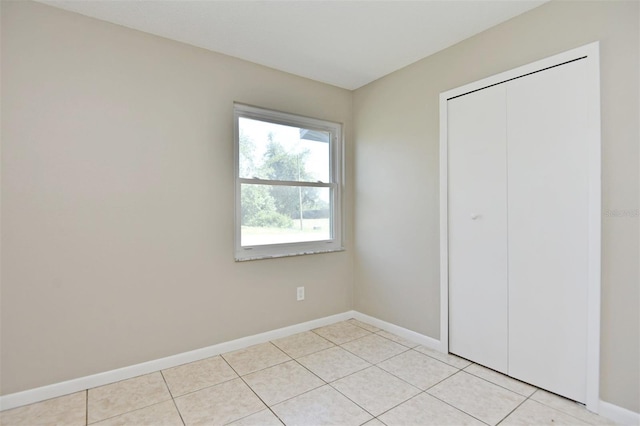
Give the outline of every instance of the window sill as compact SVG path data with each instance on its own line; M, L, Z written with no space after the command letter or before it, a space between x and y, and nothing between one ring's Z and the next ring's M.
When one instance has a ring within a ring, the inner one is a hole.
M235 258L235 262L245 262L250 261L288 257L302 256L306 255L321 254L339 252L345 251L344 247L339 248L324 250L317 250L304 252L276 254L266 255L267 254L262 254L251 257Z

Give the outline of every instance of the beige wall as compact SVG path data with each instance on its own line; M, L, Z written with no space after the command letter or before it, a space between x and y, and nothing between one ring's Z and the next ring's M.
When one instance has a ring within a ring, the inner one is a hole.
M639 102L640 3L635 1L571 2L553 1L355 91L354 104L356 204L355 227L356 257L355 306L356 310L433 337L439 338L438 116L438 96L440 92L597 40L601 40L601 62L603 210L601 399L637 412L640 412L639 359L640 320L638 217L606 217L605 210L632 210L638 208Z
M234 182L233 175L232 107L235 101L342 122L350 140L352 92L35 3L2 1L2 260L1 353L2 395L138 363L346 311L352 308L353 259L350 240L346 252L240 263L233 261ZM295 302L295 286L306 286L306 301ZM352 152L348 144L347 169L352 170ZM354 198L348 185L345 200Z

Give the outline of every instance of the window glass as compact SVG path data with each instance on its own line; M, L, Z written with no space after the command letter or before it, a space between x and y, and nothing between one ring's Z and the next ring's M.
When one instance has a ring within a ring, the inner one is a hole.
M317 131L241 117L239 121L240 137L240 178L273 179L277 180L319 182L329 182L330 166L330 133L325 131Z
M319 188L242 184L241 189L242 204L241 231L241 245L246 246L289 243L304 241L330 240L331 236L330 207L329 201L330 195L330 188Z

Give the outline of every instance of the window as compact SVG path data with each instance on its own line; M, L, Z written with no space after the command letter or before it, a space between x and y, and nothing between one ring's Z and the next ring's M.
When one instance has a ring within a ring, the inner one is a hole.
M238 104L234 106L235 132L235 169L236 197L235 260L246 260L307 254L342 250L341 207L341 184L342 166L341 136L342 129L340 124Z

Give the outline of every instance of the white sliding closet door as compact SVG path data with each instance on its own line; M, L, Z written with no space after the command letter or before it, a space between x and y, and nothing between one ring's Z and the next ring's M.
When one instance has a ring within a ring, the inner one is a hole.
M588 256L589 170L588 100L586 94L586 60L578 60L508 82L507 90L508 237L509 374L515 377L575 400L585 402L586 397Z
M507 249L506 124L505 85L499 85L448 101L449 211L449 233L450 273L449 277L450 351L502 372L507 372Z

